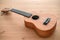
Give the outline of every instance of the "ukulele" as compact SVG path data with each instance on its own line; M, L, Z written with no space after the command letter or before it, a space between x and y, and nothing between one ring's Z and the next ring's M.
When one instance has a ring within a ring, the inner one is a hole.
M26 27L30 28L34 30L35 30L35 31L39 36L43 37L47 37L51 36L54 32L56 28L57 20L56 19L56 15L50 14L43 14L41 13L37 14L33 14L25 12L20 10L15 9L11 8L13 9L6 8L0 11L4 13L1 15L6 14L6 16L9 12L13 12L17 14L19 14L25 17L24 22Z

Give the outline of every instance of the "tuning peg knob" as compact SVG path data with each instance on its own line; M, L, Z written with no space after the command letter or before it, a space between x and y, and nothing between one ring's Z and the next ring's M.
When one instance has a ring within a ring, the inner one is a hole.
M5 8L1 10L1 15L7 15L9 12L9 8Z

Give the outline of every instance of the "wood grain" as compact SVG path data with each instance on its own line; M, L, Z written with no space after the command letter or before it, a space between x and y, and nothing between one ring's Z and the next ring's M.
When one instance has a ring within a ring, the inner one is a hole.
M0 39L1 40L60 40L60 13L59 15L60 11L60 6L59 8L60 3L59 5L59 0L0 0L0 10L4 8L14 8L22 10L29 12L33 14L38 13L36 14L41 13L52 13L57 15L58 17L57 21L58 20L56 31L57 32L53 33L55 34L48 38L41 38L31 29L29 29L24 26L24 17L20 15L14 13L10 13L12 14L6 16L4 15L5 16L0 16L0 26L3 31L5 31L2 35Z

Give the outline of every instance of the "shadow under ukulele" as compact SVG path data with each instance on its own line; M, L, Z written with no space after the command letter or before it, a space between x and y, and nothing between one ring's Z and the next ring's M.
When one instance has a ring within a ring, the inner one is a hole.
M2 14L6 13L7 15L9 12L13 12L17 14L19 14L25 17L24 22L26 27L31 28L36 31L37 34L42 37L48 37L52 35L56 28L57 20L56 21L56 16L52 14L44 14L38 13L40 14L36 15L29 13L19 10L15 9L11 8L13 9L6 8L0 11L4 13Z

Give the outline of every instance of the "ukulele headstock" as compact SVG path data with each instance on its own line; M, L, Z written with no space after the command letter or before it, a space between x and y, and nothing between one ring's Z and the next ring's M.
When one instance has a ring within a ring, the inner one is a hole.
M5 8L1 10L1 14L2 12L1 16L4 15L10 14L9 13L11 9L9 8Z

